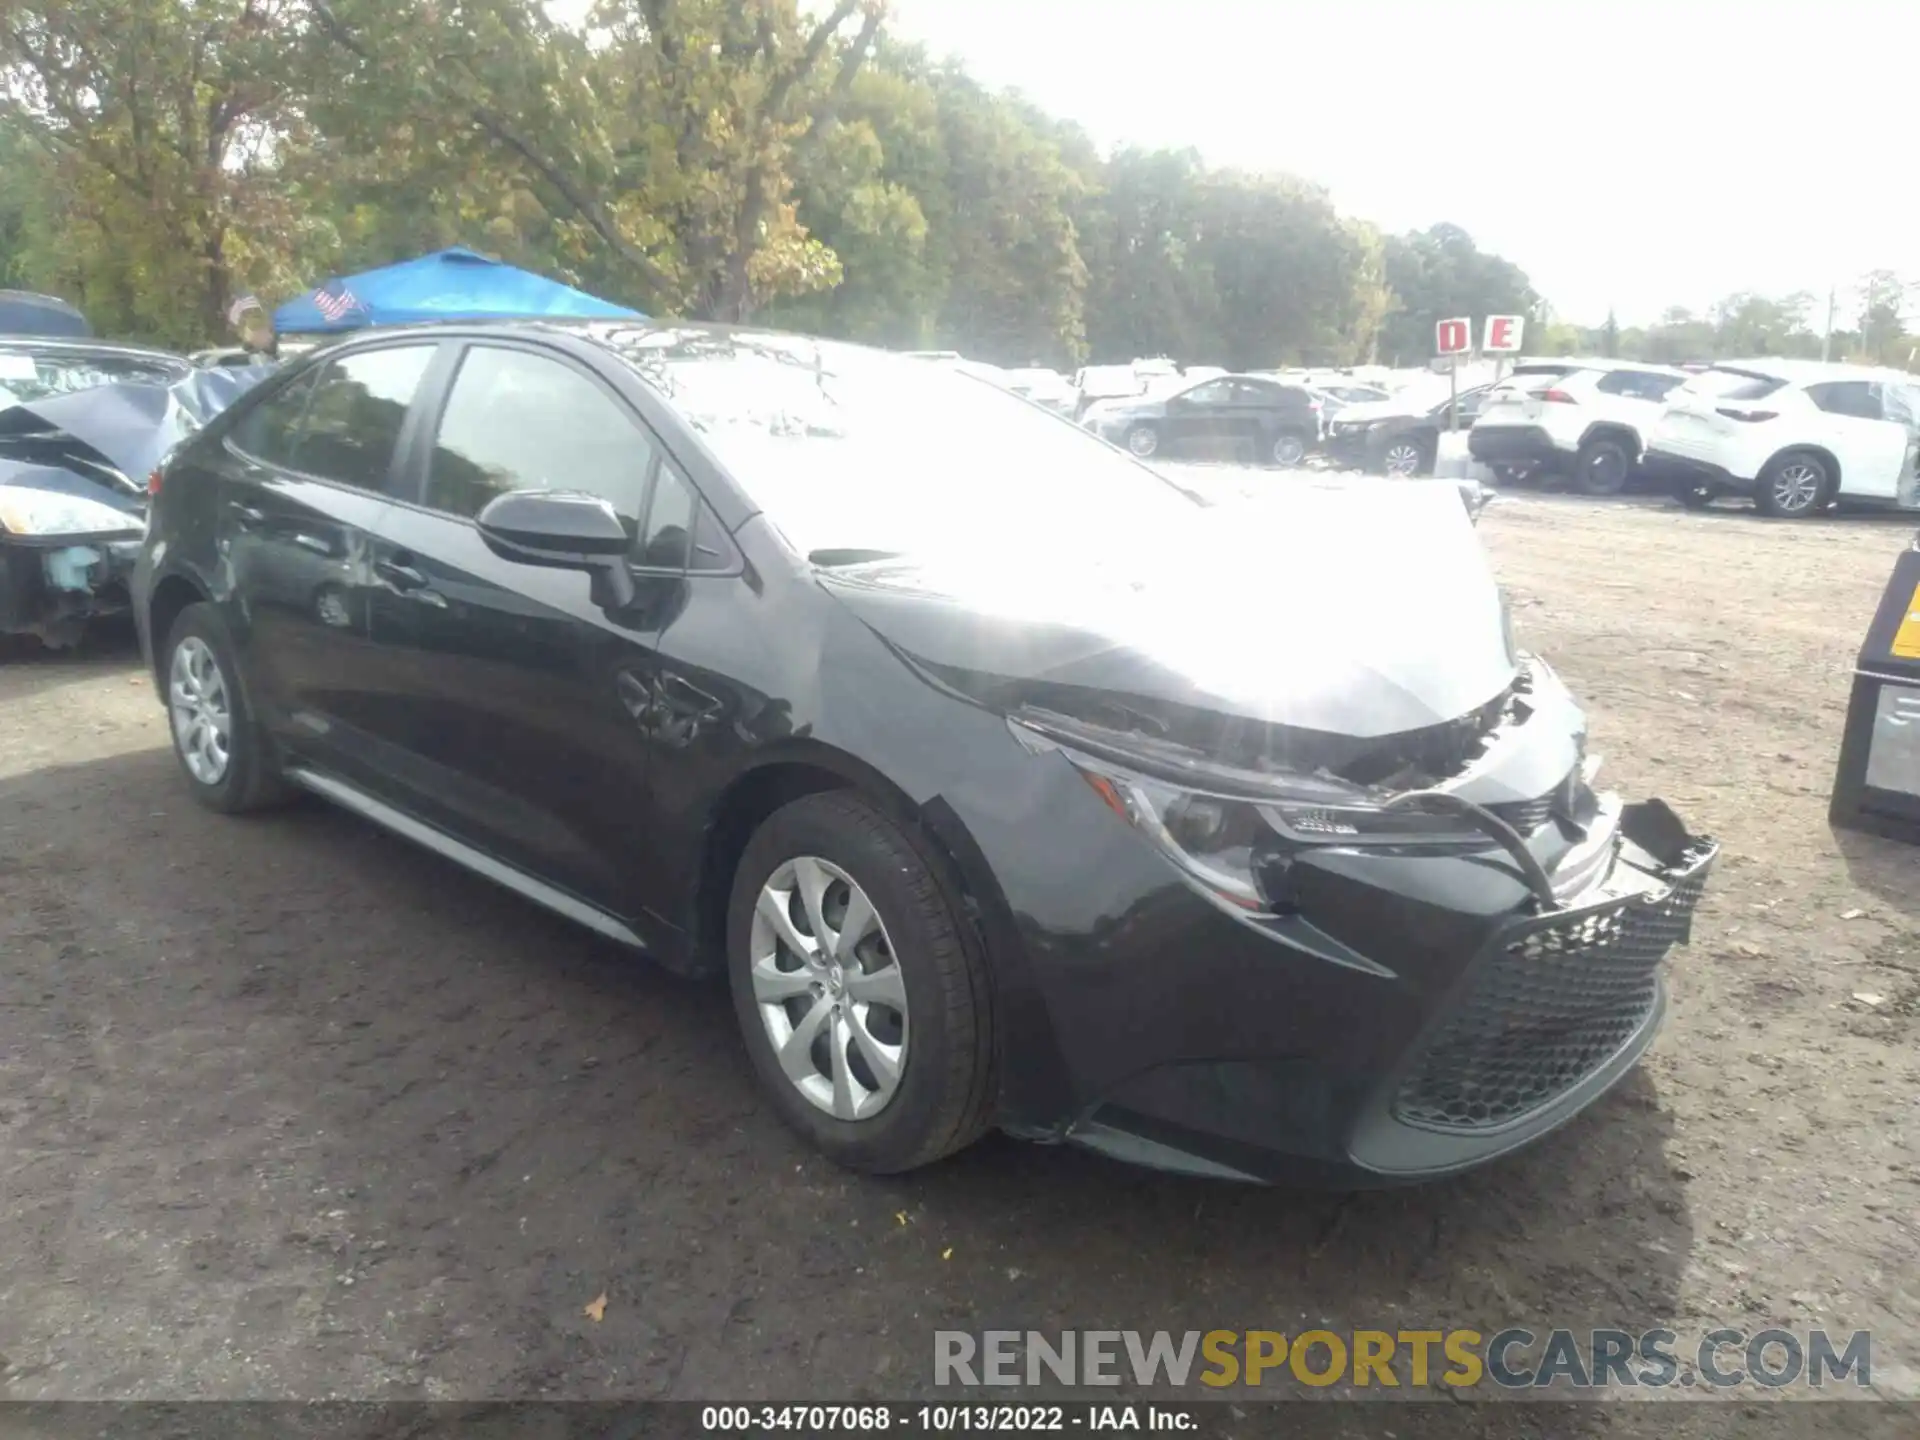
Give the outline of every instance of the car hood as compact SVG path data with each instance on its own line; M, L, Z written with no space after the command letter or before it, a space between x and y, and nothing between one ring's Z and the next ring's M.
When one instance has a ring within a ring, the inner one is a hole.
M1456 486L1303 481L1267 499L1192 512L1191 521L1116 544L1109 531L1099 543L1008 544L991 552L889 558L819 573L823 584L910 663L972 699L1006 710L1036 706L1147 731L1226 738L1274 727L1358 740L1397 735L1451 722L1495 701L1512 685L1518 666L1500 594Z

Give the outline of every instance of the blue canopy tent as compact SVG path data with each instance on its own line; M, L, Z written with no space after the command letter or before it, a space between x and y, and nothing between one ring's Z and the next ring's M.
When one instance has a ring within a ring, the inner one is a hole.
M645 320L647 316L458 246L356 275L332 278L311 293L281 305L273 314L274 329L281 334L335 333L364 327L437 321L513 318L593 318Z

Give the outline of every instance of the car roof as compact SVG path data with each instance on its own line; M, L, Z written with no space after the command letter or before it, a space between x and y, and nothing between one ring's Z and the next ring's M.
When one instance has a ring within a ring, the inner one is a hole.
M22 335L0 335L0 348L15 349L32 349L45 352L64 352L76 355L112 355L122 357L168 361L191 369L191 361L183 355L153 347L75 337L46 337Z
M1712 369L1754 374L1798 385L1851 381L1894 381L1907 384L1920 383L1920 377L1899 370L1846 363L1776 357L1759 357L1751 359L1731 359L1714 362Z

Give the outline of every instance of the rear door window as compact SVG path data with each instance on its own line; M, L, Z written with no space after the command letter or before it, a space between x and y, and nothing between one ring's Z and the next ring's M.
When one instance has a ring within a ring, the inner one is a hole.
M393 460L406 415L435 351L433 344L416 344L356 352L330 362L321 369L303 416L291 469L378 494L391 491Z

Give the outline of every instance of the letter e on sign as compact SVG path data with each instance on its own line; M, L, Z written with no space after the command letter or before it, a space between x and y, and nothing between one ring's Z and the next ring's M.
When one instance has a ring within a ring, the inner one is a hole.
M1471 321L1465 317L1439 320L1436 325L1436 353L1443 356L1467 353L1471 347Z
M1524 330L1524 316L1488 316L1485 325L1483 352L1489 354L1507 354L1520 352Z

